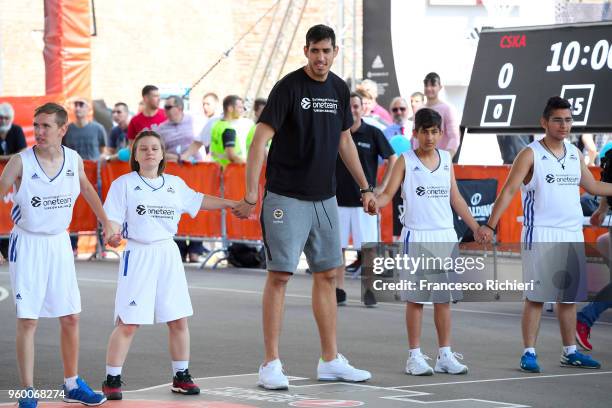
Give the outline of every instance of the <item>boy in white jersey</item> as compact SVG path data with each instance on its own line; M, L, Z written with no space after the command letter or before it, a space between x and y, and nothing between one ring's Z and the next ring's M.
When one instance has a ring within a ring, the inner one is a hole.
M412 249L420 243L432 243L425 245L437 252L452 252L458 239L453 226L452 207L475 234L476 241L481 241L478 227L458 189L454 175L451 156L447 151L438 150L436 146L442 135L442 118L435 110L423 108L416 113L414 135L419 140L419 147L402 154L393 167L391 177L385 191L376 199L378 209L388 204L401 184L405 210L403 222L402 238L404 243L404 252L413 256L420 256ZM466 374L469 368L457 361L458 354L451 351L451 324L450 301L457 298L452 294L445 294L447 298L443 299L436 295L431 299L434 303L434 318L438 336L439 352L434 371L452 374ZM419 294L409 292L402 292L402 300L406 301L406 322L409 346L409 358L406 364L406 373L413 375L432 375L433 371L426 361L427 357L420 351L420 340L423 310L423 301L419 299Z
M169 331L169 348L172 360L173 378L172 391L184 394L199 394L200 390L193 382L188 369L189 355L189 335L187 319L193 312L180 252L173 238L176 233L181 215L188 212L194 218L200 210L211 210L234 207L236 202L202 194L191 189L179 177L163 174L166 162L164 145L159 135L153 131L141 131L132 145L130 164L133 171L116 179L111 185L104 207L113 225L128 242L120 263L114 317L116 326L109 339L106 361L106 379L103 383L103 392L109 400L122 400L121 383L121 371L134 335L141 324L163 323L167 324Z
M582 229L583 217L580 202L580 186L595 196L612 196L612 184L596 181L584 162L582 154L571 144L565 140L570 133L572 123L571 106L567 100L556 96L549 98L540 121L546 133L542 140L531 143L517 155L507 179L494 205L488 223L479 228L484 239L490 240L502 214L520 187L523 196L524 222L521 241L524 281L533 280L538 284L548 284L553 280L542 275L556 259L541 253L546 243L582 243L584 239ZM567 367L600 368L600 364L588 356L577 352L574 337L576 326L576 305L567 301L578 301L582 299L566 299L565 303L555 295L535 288L524 293L524 305L522 323L524 350L519 367L526 372L540 372L535 347L544 302L551 301L557 302L558 317L563 347L560 364ZM579 244L577 270L568 272L579 275L584 265L584 244Z
M34 118L35 146L12 157L0 177L0 196L4 196L13 185L15 186L14 205L11 213L14 224L9 243L9 269L17 316L17 358L21 384L27 389L32 391L19 401L19 407L30 408L38 406L33 389L34 351L34 337L39 317L58 317L61 328L60 340L64 372L64 400L68 402L80 402L86 405L99 405L106 401L103 395L93 392L78 375L80 293L78 288L72 251L67 231L77 197L81 193L104 227L106 240L112 235L111 226L104 212L100 199L85 174L82 160L75 151L62 146L61 142L67 128L67 111L56 103L46 103L35 110ZM119 241L113 240L112 245L117 245Z

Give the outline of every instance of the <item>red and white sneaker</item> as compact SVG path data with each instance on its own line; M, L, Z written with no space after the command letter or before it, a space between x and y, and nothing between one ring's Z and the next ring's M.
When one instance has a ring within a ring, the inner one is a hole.
M192 377L188 370L178 371L173 378L172 392L178 393L186 395L195 395L200 394L200 388L193 382Z
M591 351L592 347L589 340L590 336L590 332L591 330L589 326L582 322L577 321L576 326L576 338L577 342L584 350Z

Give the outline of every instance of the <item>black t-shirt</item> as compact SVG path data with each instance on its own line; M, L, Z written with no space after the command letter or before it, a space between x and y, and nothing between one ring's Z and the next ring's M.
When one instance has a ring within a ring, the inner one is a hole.
M303 67L287 75L276 84L269 95L268 101L258 121L268 124L275 130L268 157L266 172L266 189L274 193L303 200L316 201L331 198L336 194L335 169L341 131L351 128L353 122L349 104L350 94L349 89L342 79L330 72L324 82L315 81L306 74Z
M357 148L359 158L367 180L370 185L375 186L378 167L378 158L388 159L395 152L382 132L377 128L362 121L362 123L358 130L352 134L353 140ZM339 206L348 207L362 207L360 188L353 178L340 157L338 156L336 164L336 174L337 184L336 195Z
M27 147L26 140L24 133L21 127L17 125L12 124L7 133L5 139L0 138L0 155L8 155L17 153L23 149Z

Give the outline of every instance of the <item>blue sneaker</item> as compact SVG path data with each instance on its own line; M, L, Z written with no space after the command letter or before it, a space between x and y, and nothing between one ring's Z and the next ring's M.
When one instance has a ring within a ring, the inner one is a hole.
M597 369L601 368L601 364L593 359L588 355L582 354L577 351L568 355L562 354L560 362L561 362L561 366L568 367L575 367L589 369Z
M522 371L534 373L540 373L540 368L537 361L537 356L533 353L527 352L522 355L520 363L520 367Z
M96 393L88 386L86 382L79 377L76 381L78 386L78 387L72 390L68 391L64 383L63 387L64 391L64 396L63 401L69 403L74 403L78 402L88 406L97 406L102 404L106 401L106 397L100 393Z
M19 398L18 403L18 407L21 408L36 408L37 406L38 401L37 399L33 397L34 389L31 387L29 387L24 390L27 391L32 391L32 397Z

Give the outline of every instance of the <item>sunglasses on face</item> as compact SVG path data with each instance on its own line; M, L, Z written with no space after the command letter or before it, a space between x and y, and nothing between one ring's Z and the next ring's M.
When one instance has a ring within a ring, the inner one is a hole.
M392 112L395 113L400 112L398 111L405 112L407 108L405 107L394 107L393 109L392 107Z
M77 107L84 107L85 105L85 103L81 101L76 101L75 103L74 101L74 106Z
M10 117L6 116L0 116L0 120L10 120Z
M174 105L165 105L164 108L165 110L169 110L175 107Z

